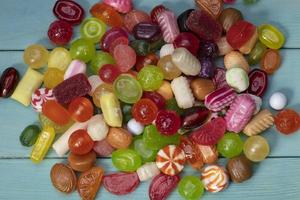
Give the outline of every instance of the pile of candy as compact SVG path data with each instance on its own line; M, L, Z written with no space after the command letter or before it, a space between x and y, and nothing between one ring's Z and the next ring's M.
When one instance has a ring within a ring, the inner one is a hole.
M51 146L59 156L63 156L70 150L68 157L68 164L57 163L51 168L51 179L55 188L62 192L69 193L77 189L82 199L94 199L102 182L106 190L117 195L123 195L134 191L142 181L152 180L149 190L149 198L153 200L164 200L178 185L178 192L185 199L199 199L205 190L213 193L223 191L229 184L229 179L238 184L252 177L252 162L260 162L268 156L270 151L267 140L259 135L274 124L281 133L290 134L300 129L300 118L297 112L285 108L287 100L284 94L277 92L270 99L270 106L276 110L281 110L275 118L268 109L261 109L263 95L268 86L268 75L273 73L279 68L281 60L279 50L285 42L285 36L275 27L270 24L265 24L258 27L243 19L242 13L234 8L223 9L223 2L219 0L195 0L199 8L186 10L176 18L174 13L162 5L158 5L148 14L143 11L134 9L131 0L104 0L92 6L90 12L93 17L84 19L85 11L77 2L69 0L58 0L52 10L57 18L50 26L48 32L49 39L56 45L67 45L73 37L73 26L80 25L80 38L73 41L69 50L59 46L50 52L39 44L29 46L24 53L24 61L29 67L19 83L17 69L9 68L3 72L1 79L1 97L10 97L26 106L31 105L38 114L42 130L36 125L31 125L25 128L20 137L22 145L33 148L30 158L35 163L39 163L44 158ZM95 164L97 156L105 157L111 155L113 165L122 172L104 175L104 170ZM201 172L201 177L191 176L180 178L179 174L186 164ZM223 55L225 68L215 67L214 60ZM226 168L216 164L220 155L228 159ZM44 75L36 70L48 65ZM249 136L244 143L241 137L241 133ZM250 69L250 65L259 64L260 68ZM58 138L54 143L56 134L62 134ZM95 51L99 44L102 51ZM78 178L74 171L81 173Z

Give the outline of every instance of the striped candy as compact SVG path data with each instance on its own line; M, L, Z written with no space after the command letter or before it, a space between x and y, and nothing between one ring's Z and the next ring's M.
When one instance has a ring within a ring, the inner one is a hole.
M217 165L210 165L203 168L201 176L202 183L203 183L206 190L213 193L219 192L223 190L228 186L229 182L229 177L226 170L224 168Z
M168 175L173 176L179 173L183 170L186 159L185 158L185 154L183 150L179 147L175 145L168 145L159 151L156 158L156 164L160 171Z
M213 80L214 83L217 89L227 86L228 86L227 81L226 83L226 78L225 76L226 72L224 68L217 67L215 70L215 74L212 80Z
M50 100L54 100L55 98L53 94L53 90L45 88L41 88L36 90L35 91L32 95L31 104L35 111L40 112L42 112L42 104L47 101Z
M164 41L167 43L172 43L179 34L180 34L176 18L174 13L170 11L166 10L159 15L158 19L158 23L160 27L163 34Z

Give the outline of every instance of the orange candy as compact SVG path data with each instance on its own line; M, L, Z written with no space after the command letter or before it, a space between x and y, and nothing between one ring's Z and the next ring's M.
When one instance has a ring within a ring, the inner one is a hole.
M286 135L292 134L298 130L299 130L300 126L300 118L299 114L295 111L291 109L285 109L280 112L279 112L275 118L275 124L278 131Z
M84 122L90 119L93 115L94 107L93 109L93 104L87 98L83 97L78 97L71 102L68 107L68 110L74 120L78 122Z
M279 67L281 63L281 57L278 50L270 49L268 49L265 53L261 61L260 66L262 70L264 70L267 74L271 74L275 72Z
M90 10L91 15L103 21L108 25L112 27L122 27L123 25L123 19L121 15L113 8L103 3L98 3L94 5L93 5L91 9Z
M64 107L54 100L49 100L45 102L42 107L42 113L48 118L59 125L63 125L67 124L70 120L70 116L69 113Z

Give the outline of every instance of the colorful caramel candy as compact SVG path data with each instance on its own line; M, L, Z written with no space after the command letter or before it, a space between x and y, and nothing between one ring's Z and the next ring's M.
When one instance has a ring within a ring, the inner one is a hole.
M276 71L277 71L280 66L281 62L281 58L280 54L278 50L268 49L264 54L264 55L261 60L260 65L261 69L265 71L268 74L272 74Z
M107 142L113 147L117 149L124 149L128 148L132 141L132 136L126 129L120 128L115 128L111 127L109 130L107 137Z
M159 151L156 158L156 164L160 171L168 175L173 176L179 173L183 170L186 159L185 158L185 154L183 150L179 147L175 145L168 145Z
M204 186L206 190L212 193L216 193L226 189L229 183L229 178L227 172L224 168L217 165L209 165L205 167L204 167L201 174L201 179Z
M197 55L200 45L200 41L193 33L187 32L182 32L184 33L180 33L173 42L175 48L179 48L181 47L185 48L190 51L193 55Z
M35 111L40 112L42 112L42 106L46 101L51 100L55 100L55 98L53 94L53 90L50 90L46 88L42 88L35 90L36 91L32 94L31 103L31 104Z
M249 80L247 72L243 69L241 68L235 67L226 71L226 81L229 86L233 88L239 93L240 93L246 90L249 86Z
M285 38L282 32L274 26L270 24L264 24L260 26L259 27L259 40L265 45L271 49L280 49L283 45L285 42Z
M231 180L236 183L241 183L251 178L253 172L252 171L252 163L243 155L233 158L230 159L227 164L227 169L229 173Z
M94 109L93 105L90 100L84 97L78 97L71 101L71 102L68 107L68 111L74 121L80 122L84 122L90 119L93 115Z
M196 98L196 99L201 101L205 100L205 96L212 92L216 89L215 85L212 80L200 78L193 80L190 85L193 93Z
M185 157L187 162L192 168L197 169L201 169L203 166L204 165L202 156L200 152L198 146L197 148L197 144L193 143L188 137L182 136L180 138L180 147L185 153Z
M81 37L86 38L91 40L95 43L99 42L103 36L106 31L106 24L102 21L96 18L92 17L84 20L85 21L81 24L80 31Z
M145 40L150 42L155 41L157 41L161 36L161 31L159 26L158 25L151 22L142 22L138 24L133 28L133 33L134 37L138 40Z
M70 52L72 59L76 59L81 60L86 63L92 60L95 56L96 52L95 45L94 45L92 40L91 39L83 38L79 38L71 43L70 50Z
M83 172L88 170L92 168L94 165L96 161L96 153L93 151L91 151L86 154L82 155L78 155L71 153L69 154L68 159L69 164L72 169L79 172Z
M218 51L219 49L218 54L219 56L223 56L231 52L232 50L233 52L233 49L228 42L226 36L221 37L217 42L216 40L216 43L218 47Z
M158 19L158 23L161 29L165 43L172 43L180 33L179 30L176 18L174 13L170 11L166 10L159 15Z
M122 123L122 114L120 106L120 104L114 93L107 92L109 93L105 93L100 96L100 103L104 118L105 122L110 126L115 127L121 127Z
M15 88L17 85L19 81L19 75L18 71L14 68L12 67L8 67L10 68L5 69L2 74L0 80L0 97L6 98L10 96L14 92Z
M48 118L59 125L65 125L69 123L70 119L70 115L68 111L61 105L56 101L54 100L47 100L49 101L45 101L42 106L42 113Z
M104 3L95 3L90 9L90 11L91 15L101 20L107 24L108 26L115 27L122 27L123 23L123 19L121 15L112 7L111 6Z

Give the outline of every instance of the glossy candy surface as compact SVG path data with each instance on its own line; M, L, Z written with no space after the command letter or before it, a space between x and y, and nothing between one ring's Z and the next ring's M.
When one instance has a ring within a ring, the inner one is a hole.
M137 56L137 60L136 62L135 69L139 72L144 66L151 65L157 65L157 64L159 60L158 56L156 54L152 53L149 54L145 56Z
M250 65L254 65L258 63L259 63L259 62L263 56L267 48L265 45L258 41L250 53L248 59L248 61Z
M89 153L82 155L78 155L71 153L69 154L68 159L69 164L72 169L79 172L83 172L88 170L92 168L94 165L96 161L96 154L94 151L90 151Z
M291 109L284 109L276 115L275 120L276 129L280 132L286 135L292 134L298 130L299 130L300 126L300 118L299 114L295 111Z
M206 190L212 193L216 193L226 189L229 183L229 178L225 169L224 168L217 165L209 165L202 169L201 179L204 186Z
M178 48L183 47L190 51L193 55L196 55L198 52L200 46L200 42L198 38L192 33L188 32L183 32L178 35L173 42L175 48Z
M44 66L48 61L49 53L47 49L43 46L38 44L34 44L27 47L24 52L23 57L24 62L29 66L34 69L38 69Z
M100 46L103 51L109 51L110 47L114 41L115 41L119 38L121 38L123 37L128 39L128 33L124 28L118 27L114 27L110 29L109 29L103 36L100 43Z
M253 172L252 171L252 163L243 155L236 157L229 160L227 164L227 169L230 175L231 180L236 183L241 183L251 178Z
M189 30L188 26L187 25L187 20L191 12L195 10L193 9L189 9L187 10L186 10L180 14L177 18L177 22L179 27L180 32L188 32Z
M95 56L94 56L89 64L90 69L93 74L97 74L99 73L99 69L103 66L107 64L115 64L115 60L114 59L109 53L101 51L97 51Z
M234 8L227 8L222 11L220 16L219 17L219 21L223 27L223 29L227 32L231 27L233 25L238 21L243 19L243 17L242 13L238 10Z
M91 40L95 43L99 42L103 36L106 31L106 24L102 21L96 18L92 18L87 18L81 25L80 29L80 33L83 38L86 38Z
M204 164L202 156L196 144L192 142L189 138L185 136L181 136L180 139L180 143L179 147L184 151L185 155L186 161L192 168L196 169L200 169L202 168Z
M104 0L103 2L108 5L109 5L118 11L118 12L123 13L128 13L132 8L132 0Z
M108 26L115 27L121 27L123 24L123 19L121 15L115 10L110 6L106 4L102 3L95 3L90 9L90 11L91 15L101 20L107 24Z
M71 152L76 155L82 155L86 154L92 150L94 143L93 141L88 134L85 129L80 129L72 133L68 141L68 145L70 149Z
M175 65L172 61L172 59L171 55L166 55L168 56L161 57L157 64L157 65L162 71L164 75L164 79L170 80L174 80L172 79L176 78L181 75L181 72Z
M53 68L48 68L45 73L44 76L44 84L46 88L51 89L52 89L58 85L62 82L63 82L64 78L64 71L59 70L61 69Z
M42 107L44 103L45 102L49 100L55 100L53 93L53 91L46 88L39 88L41 89L37 89L32 95L31 101L31 105L35 111L40 112L42 112Z
M100 106L103 113L104 119L107 124L112 127L121 127L122 125L122 112L120 107L120 103L117 98L115 94L111 92L103 92L100 96Z
M57 20L50 24L48 31L48 38L56 45L64 45L68 44L71 40L73 35L73 28L70 24L66 22L61 20Z
M281 62L281 58L280 54L278 50L268 49L264 54L264 55L261 60L260 66L262 70L263 70L268 74L272 74L276 71L277 71L280 66Z
M113 92L113 88L112 85L104 83L100 85L95 89L95 90L92 95L93 101L94 104L99 108L101 108L100 102L100 98L102 95L102 94L110 92L111 93Z
M179 30L175 15L173 12L166 10L160 14L158 18L158 23L161 29L164 40L167 43L172 43L179 34L180 33Z
M138 136L140 137L134 137L134 140L132 144L134 150L141 156L143 163L151 162L155 161L157 154L158 151L157 150L153 150L146 147L145 143L142 136Z
M212 58L207 57L205 58L200 58L200 61L201 69L199 73L199 77L209 79L213 77L215 72L215 69L214 64Z
M62 47L58 47L56 48L55 48L50 52L48 62L48 68L56 68L62 71L65 71L67 67L68 67L71 62L71 57L70 52L66 49Z
M236 92L240 93L246 90L249 86L249 80L247 72L243 69L241 68L235 67L226 71L226 81L229 86L235 89Z
M203 107L194 107L187 110L186 111L182 116L182 128L187 129L192 129L200 126L204 123L205 123L210 114L210 112L207 108Z
M139 154L135 151L131 149L121 149L114 151L112 154L112 162L115 167L119 170L125 172L133 172L137 170L141 165L142 164L142 160Z
M110 84L112 84L115 80L121 73L121 71L115 66L117 65L107 64L105 65L104 65L100 68L99 72L99 76L103 82Z
M84 122L88 120L92 117L94 110L93 105L90 101L90 100L84 97L78 97L71 102L68 107L68 110L71 116L75 121L80 122Z
M36 141L38 137L41 130L40 129L37 125L29 125L23 130L19 138L20 141L23 146L29 147L35 144Z
M93 151L95 151L98 156L106 157L107 156L111 155L111 154L115 149L108 143L106 139L103 140L95 142L93 147Z
M50 126L54 128L56 134L60 134L66 132L70 127L71 126L72 126L74 122L71 119L70 122L64 125L60 125L54 122L41 113L40 113L38 117L39 121L39 123L40 123L42 127Z
M117 128L111 127L109 130L108 134L106 138L107 142L113 147L117 149L125 149L129 147L132 142L132 135L125 129L121 128Z
M257 69L253 69L249 74L249 82L250 82L248 90L247 88L247 93L248 93L258 96L262 97L266 90L268 85L268 77L266 73L262 70Z
M90 61L95 55L96 49L95 51L95 47L92 41L93 40L82 38L76 40L71 43L70 52L72 58L81 60L86 63Z
M156 66L148 65L141 69L137 76L137 79L140 83L144 91L153 91L159 88L162 84L164 77L162 70Z
M268 143L266 139L264 137L260 136L256 135L258 136L252 136L247 139L244 144L244 150L243 150L246 157L250 160L254 162L259 162L263 160L268 156L270 152L270 148Z
M120 44L115 47L113 54L115 60L118 68L121 72L126 72L132 68L135 65L136 61L136 55L135 51L131 47L127 45Z
M204 187L199 177L193 176L184 176L180 181L178 185L178 191L181 196L182 197L187 200L194 200L198 199L203 195L204 191Z
M60 125L64 125L68 123L70 120L70 115L66 109L64 107L54 100L49 100L45 102L44 103L42 107L42 113L48 118L54 122Z
M53 12L56 17L73 25L77 25L80 24L83 19L85 13L83 8L77 3L75 1L67 0L60 0L56 2L53 8Z
M159 173L160 175L160 172L158 168L157 167L155 162L149 162L143 165L139 168L137 170L137 172L136 172L141 182L142 181L146 181L153 177L158 175Z
M217 146L218 152L222 155L227 158L232 158L241 154L243 150L243 142L238 134L234 133L228 132L219 140Z
M197 99L201 101L205 100L205 96L212 92L216 89L215 85L212 80L200 78L196 79L194 79L191 83L191 88L194 95Z
M164 110L162 110L158 112L155 122L157 128L160 133L166 135L172 135L176 134L179 129L181 125L181 121L180 117L176 112L172 111Z
M274 26L270 24L264 24L260 26L259 27L259 40L265 45L271 49L278 49L282 47L285 42L285 38L283 34L279 29Z
M158 108L157 107L153 101L149 99L144 98L142 99L141 99L137 102L134 105L131 112L132 112L132 116L139 122L140 122L145 125L149 124L153 121L154 121L158 112Z
M161 4L156 6L151 10L150 15L152 22L158 24L158 19L162 12L167 11L165 10L169 10L163 5Z
M83 61L77 60L73 60L69 65L67 69L64 74L64 80L65 80L71 77L81 73L84 74L86 73L86 68L87 68L85 63Z
M161 32L160 27L156 24L149 22L142 22L136 25L135 25L132 31L135 38L139 40L154 41L158 40L161 36Z
M134 50L138 56L145 56L151 52L151 48L150 43L144 40L135 40L131 42L130 45Z
M133 10L131 11L125 15L124 20L124 25L129 32L132 32L133 28L138 24L142 22L151 22L151 18L150 17L146 12L139 10Z
M14 68L12 67L8 67L10 68L5 69L2 74L0 80L0 97L6 98L10 96L14 91L19 81L19 75L18 71Z

